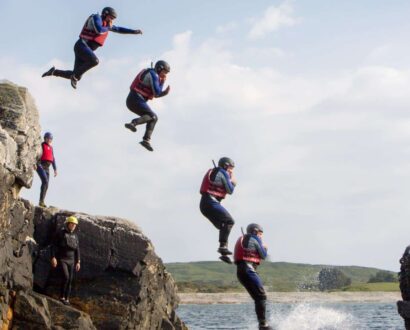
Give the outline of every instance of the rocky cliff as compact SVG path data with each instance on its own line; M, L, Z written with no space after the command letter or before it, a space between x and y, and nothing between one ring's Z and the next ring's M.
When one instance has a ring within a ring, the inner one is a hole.
M397 306L399 315L404 319L405 329L410 330L410 246L408 246L402 256L400 260L400 264L401 264L400 268L399 279L401 295L403 300L397 302Z
M38 208L19 198L19 192L22 187L30 188L33 177L33 168L40 145L40 129L37 110L32 98L26 89L4 81L0 85L0 311L0 329L187 329L175 313L178 302L174 281L155 252L152 244L134 224L117 218L95 216L52 208L44 209ZM82 257L82 269L77 275L71 299L72 307L63 305L53 298L58 298L59 276L58 271L51 270L49 264L49 244L55 231L60 229L66 216L76 214L80 222L78 230Z

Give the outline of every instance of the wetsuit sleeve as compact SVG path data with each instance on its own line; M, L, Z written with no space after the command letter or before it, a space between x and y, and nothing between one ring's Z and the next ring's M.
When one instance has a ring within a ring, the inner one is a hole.
M159 77L157 73L153 70L149 70L151 71L149 72L151 76L152 86L153 92L154 90L155 97L161 97L162 92L163 84L160 83Z
M75 252L75 261L76 263L80 261L81 260L80 257L80 248L78 239L78 235L77 238L77 242L78 240L77 248Z
M58 242L62 241L61 240L61 230L54 235L54 236L52 241L50 250L51 256L51 258L55 258L57 254L59 246Z
M125 34L135 34L135 30L127 28L116 26L113 25L109 30L116 33Z
M256 242L255 247L257 250L261 258L264 259L267 257L267 251L263 246L261 239L255 235L252 235L252 237Z
M57 169L56 160L55 161L54 151L53 154L53 159L52 166L54 171L58 170Z
M223 169L220 169L220 173L223 175L221 179L222 179L222 183L224 184L225 189L228 194L232 194L234 192L235 186L231 181L230 177L228 173L228 172Z
M111 30L110 29L109 27L104 27L103 24L101 16L97 14L95 14L94 16L93 14L94 27L97 33L103 33Z

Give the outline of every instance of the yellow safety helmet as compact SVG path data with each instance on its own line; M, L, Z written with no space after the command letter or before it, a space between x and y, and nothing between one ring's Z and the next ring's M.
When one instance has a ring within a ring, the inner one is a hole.
M70 216L66 218L65 222L66 224L70 223L74 223L74 224L78 225L78 219L74 216Z

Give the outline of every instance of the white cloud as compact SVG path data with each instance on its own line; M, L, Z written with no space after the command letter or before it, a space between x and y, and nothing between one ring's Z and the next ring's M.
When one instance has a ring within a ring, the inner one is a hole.
M249 31L248 35L251 39L255 39L262 38L269 33L276 31L283 27L287 27L292 26L296 24L297 20L293 15L293 7L290 1L284 1L281 5L277 6L271 6L267 8L262 17L256 18L252 21L254 21L250 31Z
M235 30L238 28L238 24L235 22L230 22L223 25L218 26L216 30L217 33L222 34L234 31Z
M40 73L50 65L39 68L23 66L9 60L0 61L0 71L7 78L28 87L37 101L43 126L54 132L59 176L52 179L47 199L50 204L70 209L123 217L136 221L153 241L160 255L167 261L216 259L217 231L199 212L199 184L212 159L228 154L236 161L239 185L234 195L223 202L236 219L231 242L240 234L240 227L251 221L261 222L266 228L266 239L275 260L394 267L391 256L400 253L407 241L403 228L410 211L407 201L410 197L409 166L410 158L407 110L410 106L410 97L407 91L410 72L391 67L369 66L343 73L337 73L330 79L306 77L287 73L272 65L263 68L238 65L229 44L211 37L194 46L192 31L175 35L172 48L162 55L172 64L168 82L172 89L167 97L150 103L159 116L159 122L153 136L154 153L148 153L136 143L141 139L144 128L133 134L123 129L123 124L135 116L124 106L129 85L140 68L150 62L144 58L129 58L107 61L102 58L99 66L87 73L75 92L66 80L55 78L40 78ZM36 177L34 188L23 194L35 202L38 196L39 181ZM380 227L391 244L380 244ZM377 255L378 259L369 259L368 255Z

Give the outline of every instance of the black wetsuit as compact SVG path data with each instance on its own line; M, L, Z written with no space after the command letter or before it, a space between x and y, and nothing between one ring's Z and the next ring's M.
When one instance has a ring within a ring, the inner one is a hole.
M200 209L201 213L219 230L219 241L221 245L228 244L228 239L232 228L235 222L230 213L222 206L221 202L222 198L203 191L201 192ZM216 167L210 174L210 179L213 185L221 187L226 193L231 194L234 192L235 184L231 180L230 176L224 168Z
M133 119L131 123L135 126L139 125L146 124L146 128L143 140L150 141L153 132L158 119L157 115L147 103L149 99L162 97L166 95L167 93L163 91L163 80L162 83L159 76L155 69L149 68L141 71L135 78L130 87L130 91L126 100L127 109L141 117ZM148 95L140 91L140 88L145 88L150 91ZM141 81L138 81L140 77Z
M132 124L136 126L147 123L146 130L143 139L146 141L150 141L153 132L156 124L158 120L156 113L152 110L145 99L139 94L135 91L131 90L126 100L126 104L129 110L136 114L140 116L140 117L132 120Z
M57 168L53 150L52 146L46 142L42 142L42 154L37 164L37 168L36 170L42 182L40 192L40 198L39 200L40 204L44 204L45 197L48 189L50 176L50 164L56 173Z
M255 310L260 325L266 324L266 304L267 296L261 280L256 270L258 266L258 263L242 260L235 260L235 264L237 265L237 277L240 282L245 288L255 302ZM267 251L264 247L260 239L255 235L246 234L243 238L242 245L244 249L256 255L261 259L265 259L267 255ZM239 246L237 242L235 249L235 259Z
M63 274L63 279L61 285L60 297L68 300L70 295L71 290L71 286L73 278L75 265L80 261L80 252L78 236L75 232L70 232L65 227L57 233L53 242L51 251L52 257L56 258L61 269Z
M44 203L45 197L48 189L50 173L49 172L50 164L52 164L51 162L45 161L41 161L37 166L37 172L42 182L40 192L40 203Z
M70 79L73 74L79 81L83 74L87 71L99 64L99 60L94 52L100 45L95 42L85 40L80 38L74 45L75 61L73 70L62 70L56 69L52 75L68 79Z
M79 81L85 72L98 65L99 61L97 57L94 52L98 48L103 45L93 40L89 40L80 36L80 37L74 46L75 59L74 68L73 70L54 70L53 75L64 78L69 79L73 76ZM135 34L135 30L117 26L113 26L109 27L103 24L102 18L99 14L95 14L90 16L93 22L93 26L95 33L104 33L109 31L118 33L123 34Z

